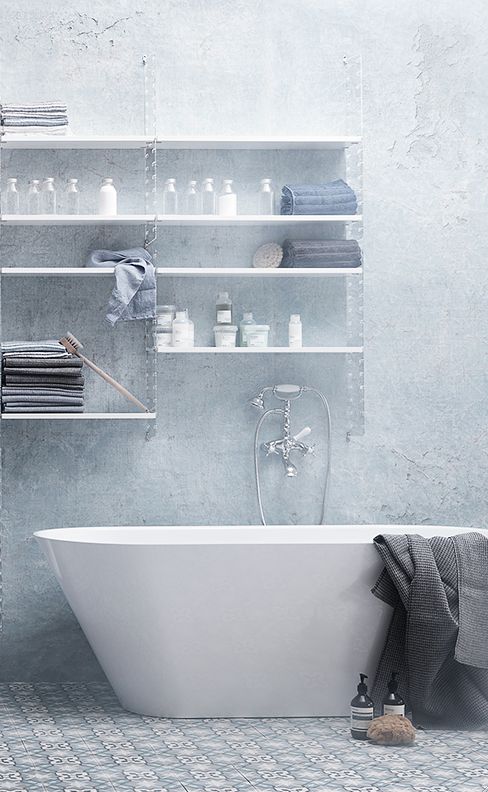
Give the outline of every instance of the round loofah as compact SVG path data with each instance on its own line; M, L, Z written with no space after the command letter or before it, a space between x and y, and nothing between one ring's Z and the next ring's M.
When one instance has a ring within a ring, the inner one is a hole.
M390 745L394 746L403 745L411 745L415 740L415 729L409 719L403 716L389 714L376 718L372 721L368 729L367 735L371 742L380 745Z
M275 268L280 266L283 256L283 248L278 244L273 242L271 243L267 243L259 247L256 251L253 258L253 268Z

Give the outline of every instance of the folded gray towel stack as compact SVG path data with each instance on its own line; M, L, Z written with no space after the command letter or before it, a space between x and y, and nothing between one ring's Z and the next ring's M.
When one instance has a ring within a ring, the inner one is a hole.
M38 412L84 412L84 378L82 374L83 361L71 354L57 341L49 340L37 342L3 342L2 347L2 410L7 413Z
M362 266L362 254L360 246L356 240L340 240L285 240L282 245L283 251L283 256L280 266L287 268L352 268Z
M43 102L30 104L1 104L1 117L2 131L13 133L24 132L47 134L65 134L68 124L67 105L57 102Z
M355 193L349 185L341 178L328 183L318 184L302 184L286 185L282 188L281 199L281 215L287 215L354 215L357 210L357 199Z

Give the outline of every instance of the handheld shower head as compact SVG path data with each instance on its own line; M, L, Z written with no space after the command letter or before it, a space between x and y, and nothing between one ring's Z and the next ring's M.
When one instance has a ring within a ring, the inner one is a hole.
M289 462L285 462L285 473L286 477L296 477L298 472L296 467L295 466L295 465L288 461Z
M250 400L249 404L254 407L260 410L264 410L264 404L263 391L256 396Z

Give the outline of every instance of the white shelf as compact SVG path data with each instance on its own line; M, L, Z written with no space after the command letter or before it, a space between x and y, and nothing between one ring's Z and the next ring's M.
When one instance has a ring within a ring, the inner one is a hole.
M112 217L108 217L100 215L64 215L60 214L46 215L2 215L0 218L0 224L20 226L63 226L100 225L144 225L145 223L154 221L154 216L150 215L137 214L131 215L119 215Z
M1 139L1 146L6 149L133 149L142 149L150 142L146 136L119 136L115 137L103 136L50 135L32 134L28 135L24 134L6 133Z
M317 150L324 149L342 149L361 142L361 138L356 136L345 136L339 137L328 136L320 138L276 137L268 138L248 138L238 137L230 139L217 137L199 138L190 138L186 137L161 140L157 141L158 148L167 149L283 149L313 149Z
M350 268L261 268L222 267L212 268L200 267L168 267L164 268L158 267L157 272L158 276L192 277L196 276L217 277L225 276L278 278L289 277L311 277L361 275L363 271L362 267Z
M65 413L61 412L57 413L1 413L1 420L154 420L156 417L156 413L109 413L111 412L103 413Z
M229 268L221 267L214 268L196 267L172 267L170 268L157 268L157 275L173 277L222 277L220 276L277 278L290 277L335 277L361 275L363 271L362 267L350 268L248 268L237 267ZM10 277L60 277L109 276L114 274L114 267L1 267L0 271L3 276Z
M208 215L157 215L157 222L162 225L175 226L228 226L251 225L258 226L267 225L271 226L278 225L292 225L316 223L337 223L358 222L362 221L362 215L243 215L230 216Z
M221 138L217 137L157 139L156 144L159 149L255 149L312 150L343 149L361 142L361 137L353 136L327 136L320 138L277 137L263 138ZM146 136L102 136L50 135L13 133L7 133L1 137L1 146L7 149L140 149L153 142Z
M170 347L158 350L158 354L262 354L264 353L271 354L360 354L364 351L362 346L346 346L344 347L304 347L300 348L278 347L201 347L178 348Z
M36 277L49 276L89 276L112 275L114 272L114 267L39 267L35 268L23 267L2 267L0 271L3 276L12 276L16 277L21 276L32 276Z

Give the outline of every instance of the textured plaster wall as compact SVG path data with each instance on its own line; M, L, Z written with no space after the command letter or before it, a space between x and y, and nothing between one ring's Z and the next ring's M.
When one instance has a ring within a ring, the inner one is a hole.
M212 359L198 356L158 361L159 419L156 436L147 443L142 425L112 422L3 424L3 633L0 670L1 679L99 679L100 670L31 535L34 529L72 525L257 522L251 455L255 419L245 401L269 381L305 381L322 389L330 398L335 426L329 522L399 523L485 525L487 499L486 348L488 340L486 210L488 100L486 43L488 12L484 2L403 3L302 0L116 2L19 0L0 11L0 95L10 101L66 95L78 131L97 133L142 133L143 105L139 54L152 51L158 55L159 91L158 127L166 134L315 134L343 131L342 102L329 66L355 26L360 37L364 69L366 418L366 435L345 443L343 368L341 362L316 358ZM141 394L143 329L129 324L110 332L102 322L110 283L96 279L89 281L11 280L2 284L2 337L57 335L75 327L94 357ZM46 231L4 229L0 241L2 264L82 263L91 247L140 243L140 231L87 229ZM141 200L140 163L133 154L108 153L92 155L8 154L2 164L4 174L82 176L87 192L107 172L125 186L122 199L135 208ZM341 285L332 288L277 284L257 292L255 286L230 282L236 305L278 317L279 342L289 310L299 305L312 340L323 325L340 336L344 328L337 307ZM187 263L246 263L255 247L270 236L253 231L167 233L160 238L160 255ZM321 458L302 463L298 480L287 483L277 468L268 469L267 492L274 498L273 519L301 522L318 518ZM212 304L220 282L188 283L168 283L168 295L191 305L203 342L210 332ZM213 167L217 176L239 165L224 152L205 164L177 158L161 165L182 172ZM124 409L119 399L90 377L89 403L103 409ZM279 177L315 168L313 163L286 154L270 163ZM264 173L266 162L246 154L239 177L250 183ZM323 449L317 408L303 404L296 424L310 422ZM331 157L316 166L332 175L341 170Z

